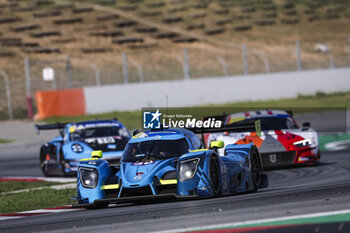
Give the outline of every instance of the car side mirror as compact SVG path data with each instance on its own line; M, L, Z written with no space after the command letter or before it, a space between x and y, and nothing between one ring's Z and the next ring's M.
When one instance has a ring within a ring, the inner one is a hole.
M222 141L214 141L210 142L210 149L214 149L223 148L224 146L224 142Z
M132 132L132 136L134 136L141 132L140 130L133 130Z
M311 126L310 122L303 122L302 126L302 130L306 130L310 128Z

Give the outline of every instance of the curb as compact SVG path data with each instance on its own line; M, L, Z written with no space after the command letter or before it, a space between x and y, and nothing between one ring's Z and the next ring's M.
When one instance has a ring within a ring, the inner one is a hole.
M67 205L67 206L56 207L52 208L41 209L28 211L19 212L4 214L0 214L0 221L5 220L21 218L26 217L41 215L48 214L58 213L65 212L69 212L73 211L82 210L82 208L76 208L72 209L71 205Z

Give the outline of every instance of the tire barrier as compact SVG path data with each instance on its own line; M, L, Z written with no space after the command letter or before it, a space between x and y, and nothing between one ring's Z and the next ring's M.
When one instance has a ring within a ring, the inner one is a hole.
M205 13L196 13L198 14L194 14L190 15L190 18L196 19L201 18L203 18L207 16L207 14Z
M214 24L219 26L232 23L232 19L230 18L225 18L217 20L214 22Z
M224 15L230 13L230 10L228 9L218 9L220 10L216 10L215 9L214 14L220 15Z
M96 18L96 21L104 21L117 19L120 17L116 14L111 14L107 15L99 16Z
M281 23L286 24L295 24L299 23L299 19L298 18L294 18L288 19L290 18L285 18L281 20Z
M256 11L256 8L254 7L245 7L247 8L242 8L241 11L241 13L252 13Z
M92 32L91 31L90 36L105 37L115 37L124 36L124 32L117 30L119 31L110 31L96 32Z
M319 16L317 15L313 15L309 17L308 16L308 21L311 22L315 21L319 19Z
M21 18L17 17L2 17L4 18L0 18L0 24L11 23L17 22L22 20Z
M151 33L158 32L158 28L154 27L138 27L133 29L135 30L135 31L139 33Z
M112 43L118 44L121 45L129 43L143 43L144 41L144 39L140 37L123 37L121 38L114 38L112 39Z
M110 52L113 50L109 48L81 48L81 51L84 53L90 54L91 53L103 53Z
M141 16L148 17L150 17L159 16L163 14L161 11L142 11L141 14Z
M204 29L205 28L205 24L203 23L198 23L200 24L196 24L188 25L186 29L189 30L200 29Z
M24 42L23 44L22 42L22 47L39 47L39 43L37 42Z
M77 39L75 38L64 38L60 39L56 39L50 41L53 43L64 44L77 41Z
M68 3L64 4L60 4L55 6L55 9L61 10L62 9L70 9L75 7L75 4L73 3Z
M33 17L38 18L50 17L59 16L61 15L61 11L55 10L56 11L43 12L39 12L33 13Z
M10 27L11 30L15 32L27 31L28 30L41 29L41 26L38 24L24 24L26 25L22 25Z
M159 8L165 6L165 3L163 2L154 2L146 4L146 7L151 8Z
M113 24L114 27L120 28L124 28L131 27L137 25L137 22L131 20L128 20L119 22Z
M174 13L187 11L189 9L185 6L181 6L183 7L177 7L171 8L167 11L170 13Z
M23 48L22 51L28 53L44 53L48 54L55 53L60 53L60 49L55 47L42 47L32 48L26 47L28 48Z
M179 34L175 32L160 32L158 33L153 35L154 38L159 39L172 39L179 36Z
M241 26L236 26L234 27L234 31L245 31L253 29L252 28L252 26L250 25L239 25Z
M252 18L251 15L237 15L235 18L235 19L240 20L251 19Z
M297 12L294 10L290 10L283 12L284 15L289 16L293 16L297 15Z
M40 38L54 36L61 36L61 32L59 31L53 30L51 31L44 31L34 32L30 34L30 36L36 38Z
M67 24L71 24L82 23L83 21L83 19L81 18L61 18L63 19L59 19L53 20L53 23L57 25Z
M156 43L145 43L143 44L132 44L127 46L128 48L133 49L144 49L153 48L159 45Z
M85 13L90 12L92 12L94 10L93 7L84 7L80 8L76 8L72 9L72 13L77 14Z
M12 9L12 11L17 12L28 12L32 11L39 10L41 9L39 7L31 6L24 6L22 7L17 7Z
M181 22L183 19L183 18L179 16L175 16L173 17L168 17L163 19L163 23L169 24Z
M123 5L125 6L121 6L117 7L121 10L126 11L133 11L139 8L138 7L137 5Z
M221 34L225 32L225 28L212 28L214 29L209 29L205 31L205 34L208 35L212 35Z
M7 51L0 51L0 57L14 57L17 55L13 52Z
M0 44L5 47L18 47L22 46L22 38L13 38L8 37L4 38L0 38Z
M273 20L258 20L260 21L256 21L255 24L259 26L265 26L274 25L275 23L275 21Z
M193 37L188 37L186 38L177 38L172 40L172 42L177 43L192 43L198 41L198 39Z

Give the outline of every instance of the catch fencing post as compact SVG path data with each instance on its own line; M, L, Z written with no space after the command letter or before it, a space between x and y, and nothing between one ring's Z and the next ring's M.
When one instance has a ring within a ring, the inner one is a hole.
M122 53L123 65L123 73L124 81L125 85L127 83L129 83L128 70L127 58L127 54L124 52Z
M301 51L300 42L298 39L296 42L296 50L297 64L297 68L299 71L302 70L301 54Z
M8 115L10 120L14 119L13 118L13 113L11 100L11 96L10 85L9 80L7 75L4 71L0 69L0 74L4 77L6 92L7 101L8 109Z
M68 88L72 88L72 76L71 67L72 69L71 64L71 60L69 55L68 54L66 60L66 64L67 80L67 84Z
M222 66L223 71L224 75L224 76L228 76L227 64L223 57L219 56L216 57L218 61Z
M266 53L262 53L262 58L264 62L266 73L271 73L271 69L268 57Z
M243 71L244 75L248 75L249 71L247 70L249 69L248 62L247 52L247 48L245 44L242 45L243 62Z
M99 70L95 64L90 63L90 67L94 70L95 76L96 87L97 86L101 86L100 74Z
M32 104L31 89L31 82L30 71L30 67L29 58L27 57L26 56L24 61L25 65L25 70L26 88L26 99L28 115L28 117L31 121L33 118L33 108Z
M138 62L134 61L133 60L133 64L138 70L139 82L144 82L143 71L142 67Z
M188 53L188 49L186 48L183 49L184 57L183 66L184 74L184 78L187 80L191 79L190 78L190 69L189 64Z

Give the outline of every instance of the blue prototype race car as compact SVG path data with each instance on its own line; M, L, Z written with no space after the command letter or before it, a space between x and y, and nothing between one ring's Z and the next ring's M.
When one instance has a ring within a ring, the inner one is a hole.
M128 130L117 120L95 120L89 121L67 123L60 123L45 125L35 125L37 132L41 130L47 130L58 129L60 132L60 136L53 138L53 140L42 145L40 149L40 165L44 176L67 176L76 175L78 162L82 159L91 157L91 152L95 150L100 150L104 152L104 157L112 163L119 163L123 151L131 136Z
M97 208L105 208L111 203L135 202L164 199L182 199L202 197L209 197L246 192L255 192L260 188L267 187L268 183L267 175L264 175L260 154L256 146L252 144L242 145L226 145L224 156L219 156L216 150L224 146L222 141L215 141L211 143L211 149L202 149L202 142L194 133L186 129L173 128L140 132L131 138L123 153L120 166L113 166L106 160L102 158L102 153L98 154L98 151L94 151L91 158L81 160L78 165L77 192L77 204L72 207Z

